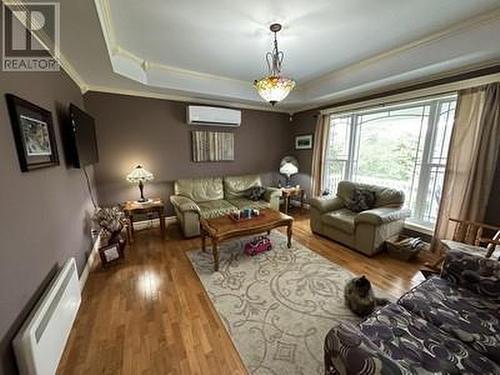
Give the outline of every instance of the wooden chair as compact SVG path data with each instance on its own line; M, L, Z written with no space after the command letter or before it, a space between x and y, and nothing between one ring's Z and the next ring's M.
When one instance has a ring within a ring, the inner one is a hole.
M464 251L463 252L475 255L483 255L487 258L491 258L494 253L496 259L499 259L500 253L500 248L496 251L497 245L500 245L500 227L469 221L461 220L450 218L449 221L456 223L454 232L451 240L440 240L438 245L440 249ZM432 269L439 269L442 262L447 254L443 254L434 264L425 264ZM486 235L493 234L491 238Z

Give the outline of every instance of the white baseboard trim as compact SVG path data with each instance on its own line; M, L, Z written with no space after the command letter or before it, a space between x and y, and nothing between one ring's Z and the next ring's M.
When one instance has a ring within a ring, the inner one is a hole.
M84 288L90 272L97 256L99 247L101 246L101 233L100 233L96 236L96 240L94 242L93 246L89 255L85 266L79 278L80 288L82 292Z
M153 219L146 219L148 220L137 221L133 223L134 227L134 230L139 230L157 227L159 227L159 221L158 217ZM177 223L177 217L175 216L168 216L164 218L165 220L165 225L167 226L170 224Z

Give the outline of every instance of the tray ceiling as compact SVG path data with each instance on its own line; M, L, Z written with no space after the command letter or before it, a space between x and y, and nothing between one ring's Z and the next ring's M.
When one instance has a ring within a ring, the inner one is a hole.
M62 6L62 53L89 89L98 91L135 92L150 96L162 96L187 100L232 102L246 105L267 107L252 88L252 81L266 74L264 54L271 49L272 36L268 30L269 23L277 21L285 26L278 36L280 47L285 53L284 73L297 81L297 89L280 105L277 110L293 111L308 105L315 105L362 93L384 85L415 81L428 76L486 64L500 60L500 45L496 36L500 35L500 0L336 0L273 0L242 1L238 0L184 1L164 0L95 0L95 9L90 2L64 0Z

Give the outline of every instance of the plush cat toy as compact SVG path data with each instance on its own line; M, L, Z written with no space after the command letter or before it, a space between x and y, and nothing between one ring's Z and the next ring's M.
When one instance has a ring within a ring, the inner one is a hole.
M346 306L354 313L360 317L364 317L372 313L376 307L385 305L389 303L387 299L375 297L369 280L364 275L360 277L354 278L347 283L344 290L344 294Z

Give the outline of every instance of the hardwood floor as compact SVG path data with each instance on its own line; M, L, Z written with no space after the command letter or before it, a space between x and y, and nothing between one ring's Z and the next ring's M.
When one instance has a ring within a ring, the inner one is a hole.
M167 227L167 234L163 240L156 228L136 232L136 242L126 250L126 262L103 271L98 263L88 279L83 295L82 304L57 373L60 374L246 374L237 352L185 254L186 251L201 247L200 239L183 240L178 226L174 224ZM364 274L375 284L396 298L409 289L423 280L419 270L426 259L413 263L402 262L383 255L369 258L310 232L307 214L298 212L295 216L294 239L332 261L356 274Z

